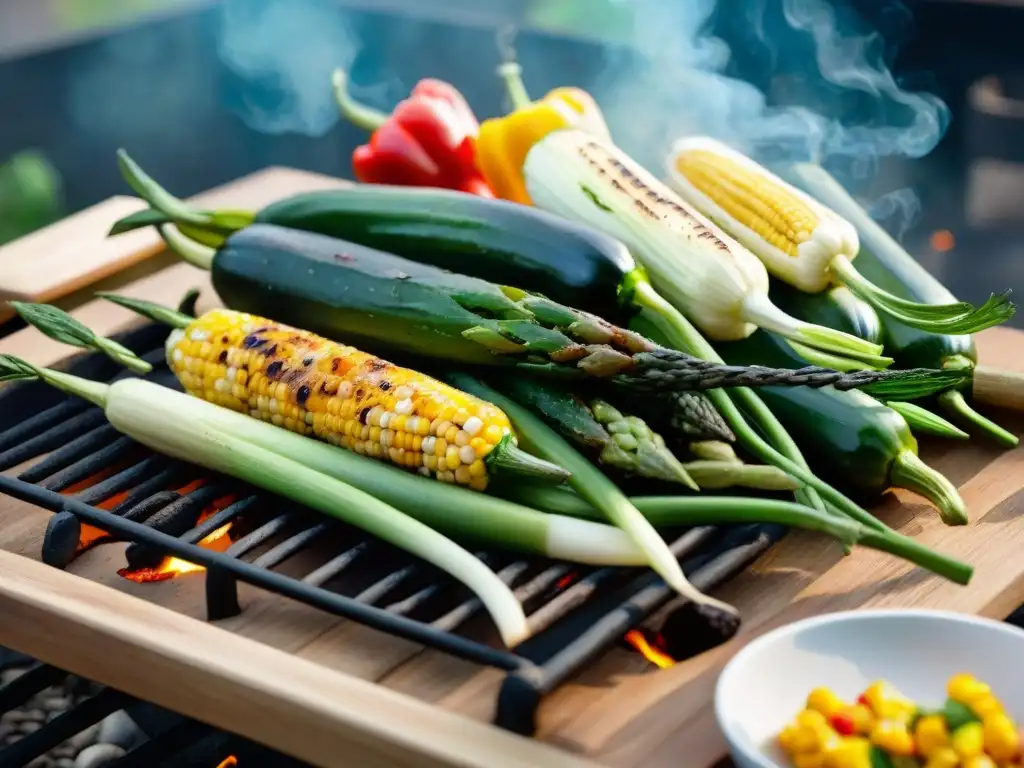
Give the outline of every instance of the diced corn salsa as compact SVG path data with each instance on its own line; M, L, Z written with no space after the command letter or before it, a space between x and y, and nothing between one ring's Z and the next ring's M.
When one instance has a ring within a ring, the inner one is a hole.
M1021 732L988 685L967 674L952 676L947 684L947 700L940 709L927 709L910 700L885 681L875 681L853 702L843 701L829 688L817 688L808 695L805 706L778 736L779 745L795 768L1024 768Z

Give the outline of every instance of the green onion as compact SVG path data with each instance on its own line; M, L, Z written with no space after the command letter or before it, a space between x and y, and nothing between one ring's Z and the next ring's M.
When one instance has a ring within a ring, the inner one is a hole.
M973 572L973 567L932 551L909 537L889 535L866 527L852 520L838 517L790 502L755 498L650 496L629 498L631 502L655 526L666 527L687 525L773 523L827 534L845 545L859 544L898 556L959 584L968 584ZM510 492L517 500L554 513L579 516L588 519L599 519L601 513L585 499L571 491L523 483Z
M687 581L677 560L665 542L643 516L614 484L554 430L529 411L502 395L471 375L460 373L452 373L445 377L453 386L487 400L503 410L511 421L519 438L530 452L566 468L571 474L567 482L584 498L615 524L626 532L649 557L651 567L675 590L695 603L714 607L733 614L737 613L733 607L702 594Z
M114 428L159 453L223 473L285 497L352 524L437 566L468 586L486 606L507 646L511 647L530 636L525 615L516 597L494 572L471 553L438 532L367 493L310 468L328 447L309 440L285 453L264 446L281 443L287 431L144 380L130 378L107 385L32 365L12 356L0 355L0 379L38 378L70 394L82 397L101 407Z

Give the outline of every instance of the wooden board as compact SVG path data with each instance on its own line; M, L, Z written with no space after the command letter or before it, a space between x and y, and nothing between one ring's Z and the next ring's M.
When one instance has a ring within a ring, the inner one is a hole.
M108 239L107 234L112 224L119 219L146 207L137 197L119 196L90 207L48 227L11 242L0 248L0 323L12 316L7 301L52 302L153 257L164 250L161 239L151 227ZM282 168L268 168L197 196L191 200L197 205L211 208L229 205L243 209L256 209L300 189L307 190L340 186L346 183L336 178Z
M571 753L589 756L608 766L711 766L725 754L711 708L714 683L723 664L747 641L782 623L825 612L865 607L939 607L1001 618L1024 601L1024 561L1018 556L1024 541L1024 522L1020 514L1024 485L1024 449L1006 452L978 438L967 445L935 442L923 446L923 457L958 485L973 518L970 526L948 529L938 521L932 509L908 492L889 495L875 510L891 525L942 551L969 561L978 569L969 587L951 585L868 550L844 558L836 545L810 534L793 533L716 594L740 607L745 622L739 638L721 648L667 670L656 671L633 652L623 649L609 651L586 671L546 699L540 710L540 739ZM333 670L339 670L480 721L489 721L500 675L255 590L243 590L243 614L218 625ZM138 585L119 578L114 571L124 563L121 544L90 551L71 566L72 573L196 618L203 615L202 575L151 585ZM36 559L48 513L0 497L0 548ZM187 288L202 283L202 273L179 264L126 286L126 292L167 303L175 303ZM1024 332L994 328L978 336L982 363L1023 372ZM45 365L60 359L68 351L29 328L0 340L0 352L15 351ZM74 309L74 314L105 335L124 327L131 315L105 302L91 302ZM1021 434L1024 418L1000 413L998 418ZM215 303L217 298L205 293L200 303ZM269 191L245 189L256 197Z

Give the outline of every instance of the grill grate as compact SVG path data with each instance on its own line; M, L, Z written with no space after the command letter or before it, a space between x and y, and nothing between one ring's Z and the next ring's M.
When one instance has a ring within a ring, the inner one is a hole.
M169 555L205 567L207 617L214 621L240 613L238 585L240 581L432 648L509 673L498 697L496 724L521 733L533 733L535 709L541 698L672 598L671 590L653 573L639 569L596 568L482 551L475 554L512 587L527 613L534 636L512 651L494 646L494 633L478 599L437 569L352 528L277 497L192 466L156 455L110 428L99 408L66 399L45 385L36 382L11 385L0 393L0 473L35 460L16 475L0 474L0 491L53 511L44 539L42 557L51 566L66 567L80 550L84 523L105 532L105 537L131 542L125 551L129 569L155 568ZM704 527L677 531L671 547L698 588L710 589L746 565L784 533L779 526ZM178 388L161 355L165 328L149 324L118 339L156 366L149 379ZM100 355L84 355L73 360L68 371L95 380L111 380L126 375ZM223 552L198 544L229 523L230 543ZM205 518L217 499L231 501Z
M178 768L215 768L222 765L255 766L262 768L306 768L307 764L245 739L148 703L111 688L92 686L98 691L6 747L0 747L0 767L15 768L39 764L37 760L68 740L96 726L109 715L122 711L143 728L145 739L121 756L103 764L109 768L155 768L160 765ZM12 711L49 687L61 684L69 677L68 673L51 665L28 660L32 665L18 677L0 688L0 715Z

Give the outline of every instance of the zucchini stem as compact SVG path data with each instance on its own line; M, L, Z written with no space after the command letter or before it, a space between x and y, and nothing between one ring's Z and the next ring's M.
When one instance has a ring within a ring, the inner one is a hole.
M217 252L215 248L199 243L184 235L174 224L162 224L157 227L163 239L170 249L185 261L202 270L209 271L212 267L213 260Z
M957 302L941 305L926 304L903 299L876 286L861 275L847 256L839 255L832 260L829 266L840 282L873 307L890 315L911 327L936 333L955 335L968 335L1001 324L1015 314L1015 305L1008 299L1009 291L999 294L992 294L985 304L977 308L967 302Z
M890 481L894 487L903 488L913 491L927 499L938 509L942 521L948 525L964 525L968 523L968 517L965 505L957 490L947 478L926 464L912 451L904 450L897 456L890 471Z
M497 70L498 75L505 81L506 93L513 107L513 112L529 105L531 101L522 78L522 68L516 61L510 60L502 63Z
M1016 436L976 411L970 405L959 390L951 389L939 395L938 400L941 406L948 411L964 419L980 429L990 437L1006 447L1013 448L1019 444L1019 440Z
M913 403L896 401L886 401L885 405L903 416L912 430L947 438L964 440L969 439L969 434L950 422L920 406Z
M374 132L384 124L389 118L388 114L357 102L348 91L348 79L347 74L342 68L336 68L332 74L332 86L335 100L342 116L345 120L369 132Z
M212 216L191 209L185 202L169 193L144 172L131 158L124 149L118 149L117 154L118 163L122 176L135 192L153 207L176 221L203 227L212 224Z

